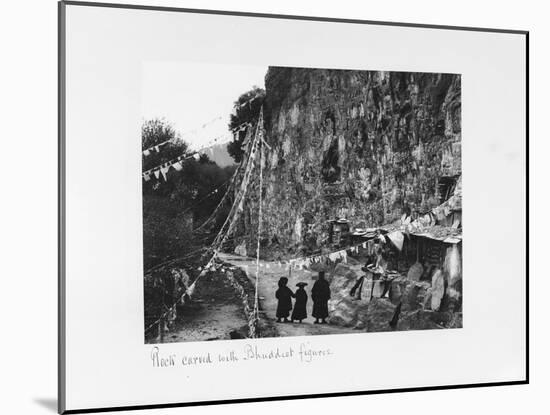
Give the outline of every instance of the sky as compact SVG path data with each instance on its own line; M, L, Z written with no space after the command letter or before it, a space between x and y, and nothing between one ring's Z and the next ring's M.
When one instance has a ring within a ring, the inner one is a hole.
M180 62L144 62L142 73L141 109L142 119L163 118L170 122L185 141L191 144L192 149L198 149L211 139L228 133L228 124L234 101L243 93L255 86L264 87L264 77L267 71L266 66L253 66ZM201 126L215 119L216 120L204 128Z

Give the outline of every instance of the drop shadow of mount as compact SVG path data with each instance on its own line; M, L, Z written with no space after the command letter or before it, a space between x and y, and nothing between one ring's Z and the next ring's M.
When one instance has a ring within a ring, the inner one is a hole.
M57 399L55 398L34 398L34 402L39 405L55 413L57 413L58 408Z

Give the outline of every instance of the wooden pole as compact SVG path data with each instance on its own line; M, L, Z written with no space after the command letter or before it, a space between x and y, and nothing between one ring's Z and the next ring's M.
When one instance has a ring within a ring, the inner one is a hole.
M162 316L159 321L159 341L160 343L164 343L164 319Z

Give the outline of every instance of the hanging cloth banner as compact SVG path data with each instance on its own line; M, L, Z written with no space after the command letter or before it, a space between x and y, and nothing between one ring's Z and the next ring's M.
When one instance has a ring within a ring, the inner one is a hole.
M403 247L404 239L404 234L399 231L395 231L388 234L387 235L387 236L396 247L399 251L401 251Z
M213 151L210 147L219 140L227 136L232 137L232 133L222 136L218 137L211 141L201 148L197 150L192 154L187 154L183 155L164 163L167 167L179 162L179 165L182 165L181 161L193 158L197 161L201 160L200 159L200 153L204 152L208 150ZM233 131L239 131L246 130L250 125L250 123L244 123L232 130ZM170 140L163 143L159 143L159 144L144 151L143 152L144 155L148 150L149 152L155 150L159 152L159 147L166 143L170 142ZM145 175L153 172L161 167L158 166L141 173L144 180L145 179ZM158 178L157 174L154 175ZM176 170L181 171L177 169L177 167Z
M197 285L195 283L196 281L192 283L187 290L187 295L190 297L192 297L193 294L195 289L195 285Z
M177 171L181 171L183 168L183 166L181 162L179 161L175 163L171 166Z
M239 215L239 211L238 207L241 201L243 201L248 188L248 184L254 165L254 160L257 142L257 133L258 129L256 129L256 134L252 143L249 155L245 162L244 161L245 166L242 180L239 192L233 203L231 210L220 230L213 243L216 248L222 245L231 233L234 226ZM251 132L249 129L249 135Z
M170 168L170 166L165 166L167 167L161 167L160 170L165 181L167 181L167 174Z

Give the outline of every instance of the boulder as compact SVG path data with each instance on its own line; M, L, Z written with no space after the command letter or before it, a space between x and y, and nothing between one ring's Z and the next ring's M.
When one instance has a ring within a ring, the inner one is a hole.
M360 278L355 271L351 269L350 265L343 263L339 263L332 272L325 275L330 284L331 290L334 294L335 289L337 293L343 289L347 288L347 286L351 284L350 288L349 286L350 291L357 278Z
M439 324L439 320L435 314L435 313L429 310L423 310L419 309L411 312L406 313L402 313L399 320L397 325L396 330L422 330L443 328L443 325Z
M415 310L423 307L424 300L430 287L430 282L418 282L401 277L403 278L397 278L392 281L392 291L391 300L393 304L402 303L403 311Z
M423 265L418 262L417 262L411 266L407 274L407 279L414 281L419 281L423 274L424 270Z
M392 282L390 298L379 298L383 284L375 282L374 296L370 298L371 283L370 276L364 280L360 299L355 298L350 295L350 291L362 274L356 267L341 262L326 277L330 283L331 293L331 299L328 304L329 308L329 322L333 324L373 332L397 330L419 330L462 327L462 314L458 312L461 308L461 280L457 280L453 286L446 290L445 283L446 274L438 268L433 275L432 283L425 281L417 281L404 276L395 278ZM390 323L395 314L398 306L400 312L395 326L391 328Z
M447 289L444 297L441 303L440 311L458 312L462 310L462 279L456 279L453 284L452 282Z
M360 321L359 316L366 313L368 308L368 303L364 301L353 300L350 296L349 298L344 298L338 301L336 300L330 300L328 305L329 307L329 316L328 320L330 324L338 325L346 327L357 327L358 322Z
M432 277L431 298L431 302L430 306L431 310L435 311L439 310L443 297L445 293L445 277L443 273L439 268L434 273Z
M360 326L364 326L368 332L376 332L391 331L392 329L389 324L395 312L396 306L387 299L374 298L368 303L368 308L365 313L361 313L361 318L362 318Z
M357 321L357 313L363 308L367 307L366 301L356 299L350 295L351 290L360 277L348 264L340 263L335 268L326 278L330 282L331 298L328 303L329 311L329 323L349 327L355 325Z

